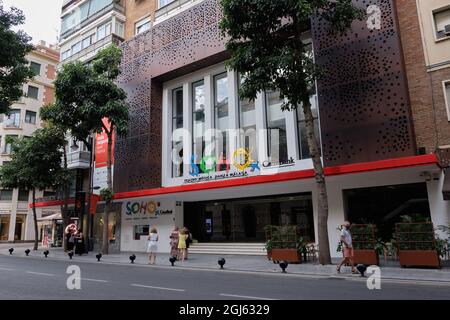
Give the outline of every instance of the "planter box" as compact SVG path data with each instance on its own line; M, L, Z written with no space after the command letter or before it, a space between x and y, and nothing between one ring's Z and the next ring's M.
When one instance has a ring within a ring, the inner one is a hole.
M379 265L379 257L375 250L373 249L355 249L354 252L354 263L356 264L375 265Z
M271 257L274 262L277 262L286 261L289 263L301 263L301 254L295 249L272 249L271 252Z
M409 266L426 266L431 267L440 268L440 260L438 254L435 250L399 250L399 262L402 267Z

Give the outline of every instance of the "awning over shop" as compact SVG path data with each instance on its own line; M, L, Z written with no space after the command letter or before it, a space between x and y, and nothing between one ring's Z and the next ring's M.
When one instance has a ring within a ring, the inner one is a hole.
M448 168L444 170L444 182L442 190L444 200L450 201L450 168Z
M61 213L54 213L56 214L52 214L47 216L41 217L36 220L40 221L47 221L58 220L62 219Z

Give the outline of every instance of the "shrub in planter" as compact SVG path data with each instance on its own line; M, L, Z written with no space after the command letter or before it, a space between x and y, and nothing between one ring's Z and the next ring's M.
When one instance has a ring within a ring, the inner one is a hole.
M379 265L379 257L380 251L382 252L383 248L383 244L380 239L377 240L375 236L376 229L374 224L356 224L351 226L350 230L351 232L354 251L354 263L357 264L375 265Z
M302 251L304 248L303 238L299 237L299 228L296 226L274 226L270 225L265 227L266 233L266 249L268 254L268 258L273 260L275 263L281 261L286 261L290 263L300 263Z
M396 224L396 238L399 260L401 267L410 266L424 266L440 268L440 262L439 255L442 254L438 251L439 247L436 241L436 237L433 225L431 222L405 222Z

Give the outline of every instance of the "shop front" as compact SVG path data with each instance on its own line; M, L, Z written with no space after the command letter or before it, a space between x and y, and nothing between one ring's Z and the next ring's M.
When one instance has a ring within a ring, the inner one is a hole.
M312 197L311 193L297 194L222 200L202 202L188 202L184 203L184 223L195 236L195 239L201 242L266 242L265 226L269 225L297 225L307 241L313 242L315 238L314 231Z

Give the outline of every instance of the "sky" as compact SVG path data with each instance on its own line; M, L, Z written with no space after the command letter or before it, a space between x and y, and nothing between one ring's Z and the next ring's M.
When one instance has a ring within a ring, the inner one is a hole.
M62 3L63 0L0 0L6 9L12 6L19 8L24 12L26 19L26 23L18 28L24 30L27 34L33 38L31 43L35 44L40 40L46 41L47 43L56 44L60 28L60 18Z

